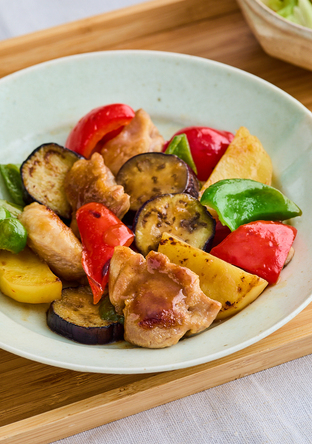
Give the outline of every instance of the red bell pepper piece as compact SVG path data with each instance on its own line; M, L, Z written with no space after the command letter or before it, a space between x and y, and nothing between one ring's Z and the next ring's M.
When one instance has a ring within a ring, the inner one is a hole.
M99 107L92 110L79 120L68 136L65 146L69 149L78 153L89 159L93 153L97 151L99 152L105 143L112 138L117 136L124 126L128 124L133 118L135 114L134 110L130 106L123 104L112 104Z
M279 222L263 221L256 221L241 226L231 233L218 245L211 250L211 254L248 272L256 275L266 280L271 284L276 283L283 267L290 249L296 236L297 232L296 228Z
M206 181L211 174L214 168L226 150L228 146L235 136L231 133L226 131L221 131L206 127L193 126L184 128L175 133L174 135L165 146L164 151L165 151L172 140L177 135L185 133L190 146L191 153L197 169L197 176L200 181Z
M109 271L109 264L114 252L114 247L119 245L126 246L130 246L134 238L133 232L125 225L106 207L102 204L93 202L81 206L76 213L76 217L83 247L82 258L82 264L88 278L89 283L93 293L93 301L95 305L101 299L108 281Z

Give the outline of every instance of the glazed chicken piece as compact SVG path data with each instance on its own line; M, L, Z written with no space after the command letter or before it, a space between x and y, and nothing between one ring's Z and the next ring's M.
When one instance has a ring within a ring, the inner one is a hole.
M130 208L130 196L124 192L123 186L117 184L113 175L109 168L105 164L103 158L99 153L94 153L90 160L83 159L77 160L66 176L64 185L67 198L73 210L73 218L71 226L75 234L79 236L76 224L75 214L78 208L87 203L94 202L101 203L108 207L120 220Z
M120 168L127 160L136 155L147 152L161 152L165 142L158 130L151 120L149 115L142 109L139 109L130 123L123 128L119 135L107 142L105 144L101 152L105 162L115 176L116 176Z
M117 312L124 315L125 340L138 346L150 348L164 348L175 344L185 335L195 334L207 329L216 317L221 307L220 303L209 298L200 289L198 276L187 268L172 264L166 256L153 250L145 258L126 247L116 247L110 266L109 291L110 299Z
M86 276L81 264L82 256L82 246L79 240L75 236L70 228L66 226L56 214L45 206L38 203L32 203L24 208L24 210L18 217L28 233L28 238L27 242L30 248L49 265L52 271L59 277L69 281L74 280L78 280Z

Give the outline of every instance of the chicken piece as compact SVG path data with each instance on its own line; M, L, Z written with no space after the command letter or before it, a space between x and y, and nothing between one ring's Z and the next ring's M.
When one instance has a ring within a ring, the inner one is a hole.
M149 115L142 109L135 112L135 116L128 125L126 125L116 137L106 142L101 152L105 162L115 176L116 176L120 168L127 160L136 155L147 152L161 152L165 143L164 138L160 135L158 130L151 120Z
M54 212L45 206L38 203L32 203L24 208L24 210L18 217L20 221L28 232L28 238L27 242L30 248L47 263L53 272L59 277L69 281L74 280L78 280L86 276L81 264L82 256L82 245L75 236L70 228L66 226Z
M125 340L136 345L149 348L164 348L175 344L186 334L195 334L207 329L216 317L221 307L220 303L209 298L200 289L198 276L187 268L170 263L169 259L161 253L151 251L145 258L141 255L132 251L126 247L116 247L110 265L109 290L110 299L117 312L124 315Z
M73 218L71 227L78 237L78 229L75 228L76 224L75 214L78 208L87 203L94 202L102 203L107 207L120 219L124 216L129 209L130 205L130 196L124 192L123 186L117 184L113 175L109 168L105 164L103 158L99 153L94 153L90 160L83 159L77 160L66 176L64 185L67 198L73 210Z

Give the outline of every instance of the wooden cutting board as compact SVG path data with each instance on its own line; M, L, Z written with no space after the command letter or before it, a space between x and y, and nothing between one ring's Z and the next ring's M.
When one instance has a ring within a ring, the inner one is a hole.
M192 368L156 374L136 375L107 375L76 372L36 363L0 350L0 443L14 444L27 443L48 443L206 389L297 358L312 352L312 304L293 320L276 332L258 343L228 357ZM185 53L213 59L242 69L265 79L286 91L312 110L312 72L307 71L271 58L264 53L250 31L235 1L231 0L157 0L24 36L0 42L0 77L34 64L51 59L77 53L114 49L149 49Z

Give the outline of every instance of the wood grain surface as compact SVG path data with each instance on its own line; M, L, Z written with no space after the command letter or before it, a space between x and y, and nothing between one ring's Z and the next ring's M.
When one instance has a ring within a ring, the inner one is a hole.
M0 77L4 76L23 68L45 61L64 56L86 52L112 49L115 44L129 43L134 39L138 39L147 35L152 35L193 22L216 17L225 13L239 10L236 2L232 0L205 1L201 0L156 0L148 2L89 18L19 37L0 42Z
M276 332L258 343L229 357L195 367L157 374L137 375L107 375L76 372L36 363L0 350L0 443L12 444L29 443L47 443L209 388L288 361L312 353L312 304L293 320ZM0 42L0 77L36 63L70 54L111 49L145 49L177 52L195 55L223 62L254 74L278 86L299 100L312 111L312 73L272 58L265 54L249 29L235 1L231 0L158 0L24 36Z

